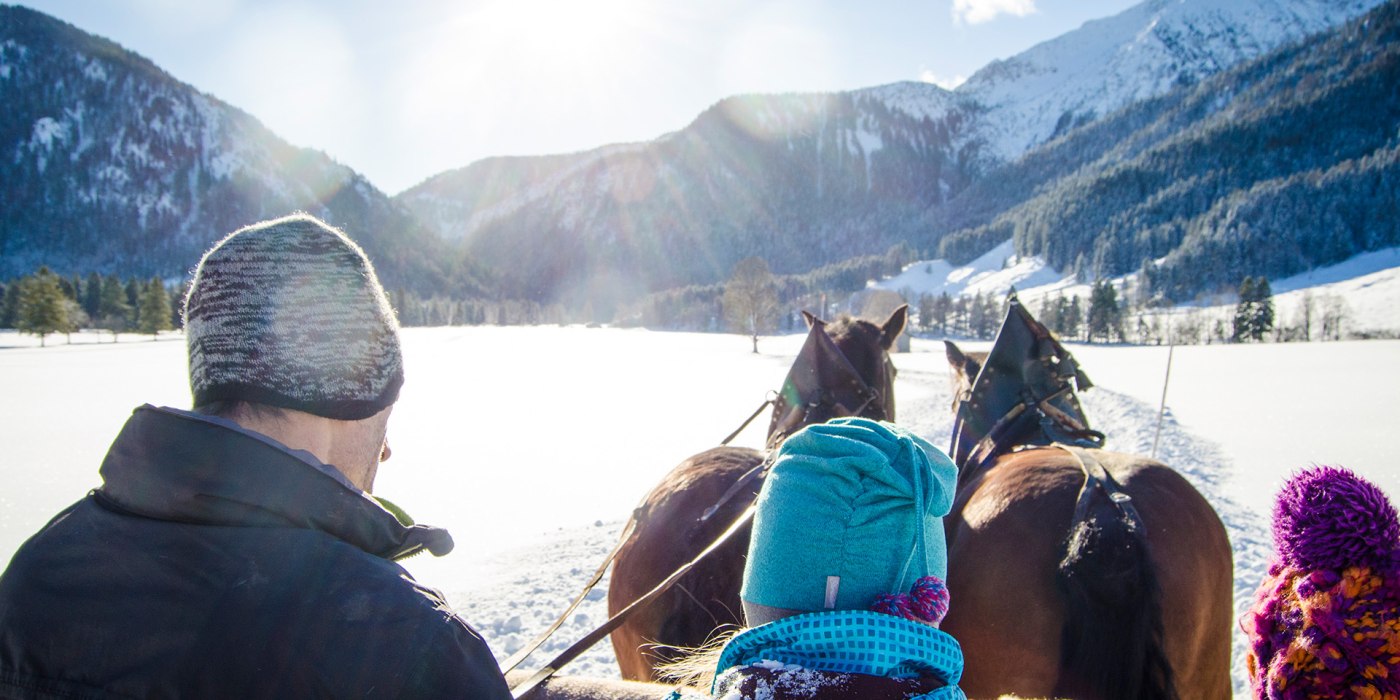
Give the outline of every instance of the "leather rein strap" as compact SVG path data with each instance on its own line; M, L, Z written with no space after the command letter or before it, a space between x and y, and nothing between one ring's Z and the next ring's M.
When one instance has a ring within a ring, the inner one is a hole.
M1035 443L1029 438L1038 430L1044 432L1043 427L1046 422L1053 422L1059 430L1085 444L1101 447L1105 439L1102 433L1088 428L1054 406L1054 401L1074 390L1067 385L1041 399L1028 395L999 419L986 434L969 451L959 469L959 483L966 483L972 476L985 470L1000 456L1010 452L1016 446ZM960 441L963 437L963 422L961 418L955 424L955 438ZM959 414L966 409L966 400L961 402ZM961 446L955 443L953 449L955 455L960 451Z
M562 652L523 682L511 688L512 697L518 700L525 697L538 686L622 624L632 613L648 604L670 588L687 573L730 539L752 520L756 509L754 505L750 505L738 516L722 534L705 549L657 585Z
M513 671L556 632L602 579L624 545L635 530L642 509L639 503L621 534L617 542L596 569L588 581L567 607L546 630L502 662L501 667L503 674ZM767 461L742 476L716 504L707 509L701 519L708 520L717 509L732 498L737 491L763 469ZM769 397L734 431L722 441L720 445L727 445L767 408L775 401Z
M754 505L750 505L720 536L698 555L652 589L575 643L521 683L511 688L514 698L520 699L618 627L635 611L666 591L687 572L723 544L753 518ZM550 626L533 640L505 660L501 665L503 675L513 671L550 638L563 624L601 580L635 530L643 509L639 503L612 549L600 564L583 588ZM700 520L708 520L717 510L734 497L743 486L752 482L756 476L765 471L769 461L765 459L763 463L746 472L718 501L704 512ZM773 398L769 398L734 431L722 441L720 445L727 445L767 408L775 403Z

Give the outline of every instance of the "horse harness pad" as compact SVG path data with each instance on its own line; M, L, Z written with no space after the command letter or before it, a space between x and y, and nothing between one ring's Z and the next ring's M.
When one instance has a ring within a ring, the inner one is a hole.
M1089 428L1088 420L1076 396L1075 389L1088 389L1092 384L1070 353L1012 297L1005 320L968 396L960 401L954 426L953 457L960 470L960 485L990 466L998 457L1022 446L1054 447L1070 454L1086 477L1079 493L1072 522L1086 522L1097 496L1103 495L1132 530L1144 532L1144 524L1129 495L1087 448L1102 448L1105 436Z
M985 468L997 457L1017 446L1061 443L1089 447L1102 447L1103 434L1092 429L1074 391L1090 388L1092 383L1071 354L1012 296L1006 317L993 345L968 394L959 403L955 421L951 455L961 471L960 481Z
M789 435L807 424L844 416L862 415L874 402L877 415L871 417L889 420L889 408L882 400L881 393L867 383L824 329L822 323L813 325L778 394L773 401L773 410L767 440L767 449L774 449ZM886 357L884 371L888 374L892 372L892 365Z
M888 420L890 412L880 392L866 383L845 355L825 331L823 322L812 325L802 348L785 378L781 390L767 400L759 410L771 404L772 412L766 447L768 454L761 463L740 476L715 503L706 509L698 520L707 521L725 505L741 493L747 493L748 502L752 503L780 443L803 426L836 417L862 415L874 402L876 419ZM888 385L893 384L894 364L886 356L883 365ZM747 421L721 444L726 444L747 425ZM831 385L838 387L836 392L824 388Z

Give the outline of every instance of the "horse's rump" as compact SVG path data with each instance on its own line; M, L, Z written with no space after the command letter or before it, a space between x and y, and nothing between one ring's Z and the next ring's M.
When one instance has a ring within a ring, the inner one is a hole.
M962 642L967 662L963 685L969 695L1015 693L1027 696L1094 698L1171 698L1179 687L1191 697L1229 697L1228 679L1231 553L1221 523L1205 500L1177 473L1159 462L1131 455L1090 451L1133 499L1144 527L1136 531L1103 493L1093 497L1082 522L1073 523L1076 503L1085 481L1084 471L1068 452L1048 447L1010 453L962 486L948 523L950 611L943 628Z
M715 540L752 502L762 484L762 475L757 473L705 519L704 515L741 479L763 463L764 453L748 448L718 447L693 456L681 463L652 491L636 513L637 531L618 553L609 587L610 602L619 607L642 596ZM680 653L674 648L701 647L716 629L741 623L741 611L735 606L741 581L732 572L742 569L742 559L747 550L751 526L746 526L712 554L709 563L686 574L668 591L611 634L614 648L634 653L617 653L623 678L638 679L655 678L654 665L674 660ZM655 638L641 638L641 630L655 630ZM698 614L676 615L677 610L703 610Z

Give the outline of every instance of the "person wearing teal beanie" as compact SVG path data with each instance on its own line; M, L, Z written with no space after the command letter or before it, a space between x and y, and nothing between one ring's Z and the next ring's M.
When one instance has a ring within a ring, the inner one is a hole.
M921 438L893 424L858 418L843 418L801 429L780 445L759 495L741 594L747 628L730 639L719 653L709 697L726 699L767 698L925 698L929 700L957 700L965 697L957 685L962 673L962 653L957 641L937 628L948 608L946 547L942 519L951 509L958 470L946 454ZM679 690L672 698L695 698L695 694Z

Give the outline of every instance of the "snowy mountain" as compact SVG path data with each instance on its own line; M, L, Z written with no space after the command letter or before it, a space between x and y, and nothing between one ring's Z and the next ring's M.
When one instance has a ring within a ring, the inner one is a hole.
M1019 159L988 174L945 205L930 211L928 244L935 244L940 256L963 263L1012 238L1018 255L1041 256L1054 268L1087 276L1117 276L1142 271L1150 295L1177 302L1237 286L1245 274L1280 278L1339 263L1355 255L1400 244L1400 228L1390 214L1400 202L1400 96L1400 4L1390 2L1345 25L1318 34L1159 97L1139 102L1033 149Z
M541 300L584 297L603 304L664 289L721 281L740 258L761 255L777 273L799 273L861 255L882 254L896 244L966 262L1019 232L994 220L1089 164L1102 170L1138 153L1113 148L1127 138L1144 151L1212 115L1228 120L1228 110L1207 108L1175 115L1165 95L1205 95L1198 88L1215 76L1347 22L1379 4L1379 0L1151 0L982 69L954 92L930 84L900 83L835 94L742 96L721 101L684 128L654 141L544 158L492 159L434 177L397 198L444 237L463 241L469 256L502 273L503 293ZM1034 249L1018 238L1018 252L1044 255L1057 269L1075 269L1077 254L1108 275L1141 264L1140 245L1101 250L1095 239L1078 234L1055 244L1057 232L1041 225L1048 242ZM1075 190L1039 204L1073 213L1097 206L1093 191ZM1316 69L1278 60L1258 70L1279 70L1275 84L1300 79L1286 72ZM1182 239L1167 237L1148 246L1159 259ZM1079 134L1075 153L1057 146ZM1221 100L1239 97L1226 82ZM1275 89L1267 100L1286 101L1288 97ZM1092 129L1114 116L1113 129ZM1193 174L1184 168L1171 175L1189 180ZM1193 292L1184 288L1169 292L1176 298Z
M0 172L0 278L33 272L42 263L63 274L110 273L173 278L181 276L213 241L247 223L301 209L338 224L368 249L389 285L432 290L471 285L454 276L441 242L359 174L319 152L290 146L246 113L178 81L147 60L111 42L27 8L0 5L0 147L5 166Z
M886 249L912 237L922 212L966 187L972 176L949 146L958 117L936 121L890 108L883 99L859 91L851 93L739 96L720 101L683 129L651 142L607 147L579 154L541 158L491 159L432 178L396 198L448 239L463 241L469 257L498 272L502 294L541 301L588 297L592 303L606 305L652 291L721 280L740 258L762 255L776 272L804 272L820 265Z
M1142 267L1163 296L1179 300L1244 273L1288 276L1395 243L1376 215L1399 161L1393 2L1373 25L1348 21L1379 0L1152 0L985 68L956 90L906 82L832 94L744 95L719 101L684 128L655 140L545 157L487 159L431 178L391 200L349 168L318 152L290 146L245 113L174 79L140 56L32 10L0 5L0 159L0 279L47 264L61 273L181 276L209 243L243 223L300 209L326 217L366 245L387 283L426 296L487 296L593 308L596 319L654 292L716 284L744 257L762 256L778 274L799 274L872 256L910 261L909 250L962 263L1012 239L1018 255L1039 256L1056 270L1118 276ZM1328 202L1320 217L1309 207Z
M1256 58L1278 47L1341 24L1380 4L1383 0L1149 0L1111 17L1092 21L1075 30L979 70L955 90L961 107L978 114L967 136L990 161L1008 161L1072 127L1109 114L1128 104L1163 94L1176 86L1193 84L1245 60Z

